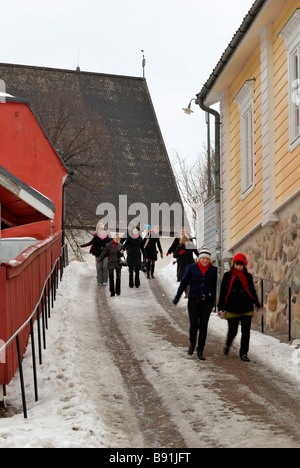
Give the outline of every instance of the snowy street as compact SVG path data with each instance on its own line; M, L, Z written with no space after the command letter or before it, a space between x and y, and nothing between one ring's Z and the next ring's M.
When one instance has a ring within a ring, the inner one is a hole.
M23 419L18 374L8 388L6 417L0 418L0 448L27 447L155 448L282 447L300 447L300 404L299 400L300 370L299 359L295 359L295 347L256 332L252 332L249 356L251 363L241 362L238 356L238 340L227 357L222 354L227 324L216 315L212 314L205 353L207 360L201 363L196 355L189 357L187 301L183 297L176 308L171 302L177 288L175 267L171 263L157 272L155 280L148 280L141 274L141 289L129 289L127 268L122 269L122 295L110 299L108 287L97 287L95 268L87 263L72 262L66 269L58 290L55 307L52 311L47 334L47 350L43 352L43 365L38 367L39 401L34 403L31 350L29 345L24 361L24 367L28 413L28 420Z

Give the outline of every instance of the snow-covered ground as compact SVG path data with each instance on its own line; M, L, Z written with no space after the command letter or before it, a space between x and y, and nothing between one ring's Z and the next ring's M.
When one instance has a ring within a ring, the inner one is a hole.
M103 335L97 311L99 305L94 266L87 263L72 262L65 270L63 280L59 286L55 307L52 311L47 334L47 350L43 352L43 365L38 367L39 401L35 404L34 399L31 356L31 346L28 346L24 361L24 367L28 412L28 419L24 420L22 412L18 374L8 388L7 404L16 410L12 417L0 419L0 448L28 447L27 448L93 447L97 448L126 446L127 442L124 433L124 427L115 417L121 411L124 417L130 413L130 403L126 394L122 377L106 344L107 337ZM189 381L195 380L194 365L187 369L186 362L186 354L182 355L178 349L164 349L159 338L151 345L156 336L143 334L140 323L146 323L150 314L161 314L161 307L153 301L154 296L145 280L140 290L130 290L127 285L126 269L123 269L122 295L115 298L115 310L125 327L128 321L128 337L133 336L137 344L147 339L145 355L141 359L155 359L160 367L165 363L165 370L171 378L182 371L189 372ZM298 384L300 380L300 356L295 347L281 343L274 338L252 331L251 346L251 356L258 360L263 360L266 365ZM156 278L160 282L170 299L170 310L173 306L171 300L174 296L177 288L175 267L171 263L157 272ZM227 326L226 322L213 314L209 327L224 338ZM142 446L143 442L138 433L137 427L131 415L131 431L136 433L136 446ZM209 375L209 367L203 369L202 379ZM237 427L237 431L245 429Z

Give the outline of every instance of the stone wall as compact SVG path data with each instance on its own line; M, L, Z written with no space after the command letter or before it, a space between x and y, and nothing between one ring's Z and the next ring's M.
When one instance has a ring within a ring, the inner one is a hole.
M248 269L255 276L278 282L293 287L292 292L292 315L291 330L293 339L300 338L300 289L300 270L300 197L299 197L279 212L279 221L272 226L258 229L241 244L237 248L234 253L240 251L246 254L248 259ZM286 333L288 333L289 298L289 290L288 286L278 285L265 281L264 286L265 323L268 328ZM256 281L258 295L261 299L261 290L260 281ZM260 321L260 317L256 317L256 321Z

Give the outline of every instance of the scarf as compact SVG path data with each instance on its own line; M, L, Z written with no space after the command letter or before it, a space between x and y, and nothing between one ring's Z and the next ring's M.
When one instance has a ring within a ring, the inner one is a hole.
M249 290L249 287L247 279L244 270L240 271L235 268L232 271L232 275L228 291L225 301L225 305L226 305L234 282L237 277L241 283L243 287L251 298L252 298L253 301L255 301L255 299L251 294Z
M117 244L113 239L112 241L113 245L116 250L117 250L118 245L118 241Z
M197 263L200 270L204 277L210 267L211 266L210 262L207 266L203 266L199 260Z

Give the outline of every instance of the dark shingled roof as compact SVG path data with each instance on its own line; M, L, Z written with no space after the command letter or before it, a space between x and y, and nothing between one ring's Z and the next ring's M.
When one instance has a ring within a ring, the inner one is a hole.
M74 151L70 161L64 158L66 163L75 168L74 182L67 185L67 226L79 228L94 228L98 219L95 208L102 202L112 203L118 209L120 195L128 195L128 206L136 202L144 203L150 212L151 203L182 203L145 79L96 73L7 64L0 64L0 79L5 81L7 93L27 100L38 116L44 116L50 122L54 103L64 98L71 104L73 117L69 119L68 125L76 133L80 127L82 121L87 122L88 129L97 133L83 151ZM54 142L59 151L59 144Z

